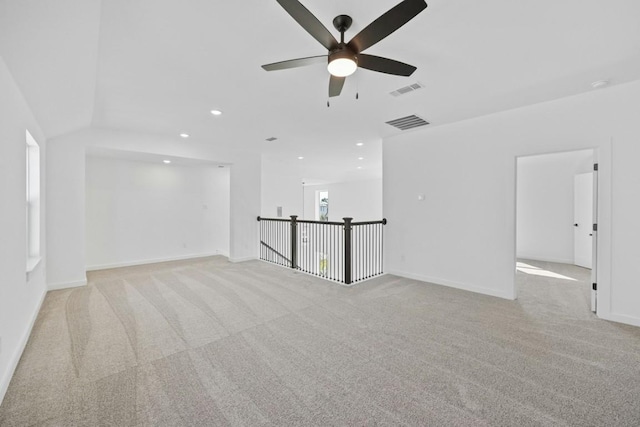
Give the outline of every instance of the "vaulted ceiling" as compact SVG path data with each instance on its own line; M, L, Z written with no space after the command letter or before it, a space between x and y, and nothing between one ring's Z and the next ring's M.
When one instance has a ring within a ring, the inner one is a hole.
M384 122L415 113L436 126L588 91L592 81L606 79L613 85L640 78L640 3L636 0L542 0L537 2L514 0L430 0L428 9L366 53L393 58L419 67L411 77L390 76L360 69L348 79L340 98L331 98L331 108L327 108L328 73L324 65L266 73L260 65L287 59L323 54L327 51L298 25L274 0L221 1L121 0L0 0L0 52L48 137L89 126L125 129L176 136L183 131L195 139L251 150L261 150L273 156L331 161L335 168L355 168L354 156L376 146L364 162L370 169L379 166L380 139L401 133ZM301 0L333 32L331 21L338 14L348 14L354 18L347 40L400 0ZM419 81L425 88L400 97L392 97L389 92ZM221 118L212 117L209 111L215 108L225 111ZM357 140L366 142L361 152L354 147ZM278 141L264 142L273 135Z

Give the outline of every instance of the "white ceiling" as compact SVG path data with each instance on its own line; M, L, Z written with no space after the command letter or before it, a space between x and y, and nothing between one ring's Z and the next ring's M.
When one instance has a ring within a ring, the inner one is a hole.
M311 179L319 173L335 173L350 178L380 175L381 139L400 133L383 122L410 114L420 115L435 126L592 90L590 83L604 78L616 84L640 78L640 2L636 0L541 0L536 2L517 0L431 0L427 10L366 53L393 58L419 67L412 77L395 77L361 69L348 78L341 97L331 99L331 108L326 108L328 73L323 65L267 73L259 65L293 58L325 54L324 48L312 38L273 0L221 1L99 0L0 0L0 51L48 136L90 125L172 135L187 131L193 139L240 148L265 151L266 155L294 160L304 155ZM400 0L301 0L332 31L331 19L342 12L351 15L355 22L345 37L349 38ZM419 80L426 88L396 99L388 92ZM216 119L207 112L216 107L226 114ZM367 144L360 149L354 145L359 139ZM270 143L263 141L273 135L280 139ZM365 161L355 160L363 152Z

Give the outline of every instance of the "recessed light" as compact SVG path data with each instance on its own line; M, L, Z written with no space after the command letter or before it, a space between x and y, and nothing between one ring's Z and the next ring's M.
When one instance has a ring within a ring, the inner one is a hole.
M171 162L171 160L163 160L163 163L168 164L172 163Z
M302 160L305 158L303 156L299 156L298 159L298 160Z
M356 168L360 170L363 168L360 166L359 166Z
M216 109L212 110L211 109L211 114L215 116L219 116L222 115L222 111L218 110L214 110Z
M362 142L357 142L356 145L358 146L362 146L365 144Z
M609 84L609 81L607 80L600 80L592 83L591 86L595 89L603 88Z
M358 157L358 160L364 160L364 157Z
M178 135L182 138L189 138L190 135L185 133L182 133Z

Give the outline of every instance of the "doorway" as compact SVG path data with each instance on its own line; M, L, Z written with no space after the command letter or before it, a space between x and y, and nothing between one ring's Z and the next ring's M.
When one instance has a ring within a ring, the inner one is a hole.
M517 157L516 212L516 293L536 301L538 305L547 304L559 309L595 311L595 291L590 288L596 276L594 259L597 253L595 249L596 238L593 226L597 217L597 172L594 172L595 150L583 150Z

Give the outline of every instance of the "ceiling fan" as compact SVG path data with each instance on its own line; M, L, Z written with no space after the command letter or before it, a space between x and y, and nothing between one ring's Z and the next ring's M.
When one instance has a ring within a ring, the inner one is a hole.
M328 50L328 54L324 55L301 58L263 65L262 68L268 71L280 70L300 67L328 61L328 70L331 75L329 83L329 97L335 97L341 93L346 77L354 73L358 67L393 75L410 76L417 68L395 60L361 53L366 49L377 43L401 27L416 16L428 6L424 0L404 0L378 18L362 30L347 43L344 42L344 34L350 27L352 23L352 17L345 15L340 15L334 18L333 25L340 33L340 43L314 15L297 0L276 0L280 5L312 36Z

